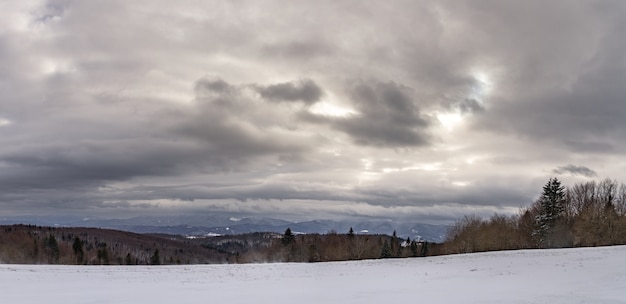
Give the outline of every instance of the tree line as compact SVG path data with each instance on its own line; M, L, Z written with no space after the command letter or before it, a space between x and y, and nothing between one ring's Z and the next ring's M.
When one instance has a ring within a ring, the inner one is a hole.
M457 222L449 232L444 245L443 253L462 253L486 251L517 249L550 248L616 245L626 244L626 185L607 179L600 181L590 181L576 184L567 188L556 178L550 178L543 187L540 196L529 207L521 209L519 214L513 216L495 215L488 219L482 219L476 216L467 216Z
M234 253L238 257L236 261L240 263L259 262L318 262L389 258L416 257L429 255L434 244L422 241L399 238L394 230L391 236L387 235L356 234L352 228L346 233L342 234L332 231L325 234L294 234L288 227L282 235L274 239L265 247L241 253Z

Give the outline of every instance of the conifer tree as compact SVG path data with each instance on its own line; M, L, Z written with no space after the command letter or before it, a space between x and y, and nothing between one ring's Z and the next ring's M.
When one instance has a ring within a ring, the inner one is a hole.
M392 237L390 245L390 249L391 255L397 256L399 250L398 241L396 230L394 230L392 234Z
M72 247L75 255L77 264L81 264L83 263L84 255L83 245L81 240L76 236L74 239Z
M537 238L538 242L541 247L550 247L550 243L547 238L557 222L561 219L564 213L565 199L565 188L557 178L551 178L543 187L543 191L539 200L540 211L535 220L536 227L532 234Z
M56 239L53 235L49 235L49 237L45 238L44 241L44 247L49 257L51 262L56 263L59 261L60 256L60 252L57 240Z
M389 242L386 240L385 240L382 247L381 252L381 258L387 258L391 257L391 250L389 246Z
M287 228L284 233L283 236L282 242L284 245L288 245L294 242L295 241L295 237L292 232L290 228Z
M98 249L97 253L97 257L99 261L100 264L107 265L109 264L109 256L107 247L105 243L103 243L100 249Z
M156 248L153 254L150 259L150 264L153 265L160 265L161 263L160 257L159 254L159 250L157 249Z

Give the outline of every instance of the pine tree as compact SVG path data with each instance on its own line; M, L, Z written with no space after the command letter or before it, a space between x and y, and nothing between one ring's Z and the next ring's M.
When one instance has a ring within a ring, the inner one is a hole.
M429 243L425 241L420 243L422 244L421 245L420 256L424 257L427 256L429 248Z
M49 235L49 237L45 238L44 241L44 246L45 250L49 257L49 261L53 263L58 263L60 256L60 252L57 240L56 239L53 235Z
M543 187L543 191L539 200L540 209L538 214L535 219L536 227L533 233L541 247L550 247L551 245L548 239L549 234L556 224L563 216L565 207L565 189L557 178L551 178Z
M161 263L160 257L159 254L159 250L157 249L156 248L153 254L150 259L150 264L153 265L160 265Z
M282 242L284 245L288 245L294 242L295 241L295 237L292 232L290 228L287 228L284 233L283 236Z
M353 227L350 227L349 231L347 235L350 237L354 237L355 233L354 232Z
M391 257L391 250L389 244L390 243L386 240L385 240L382 247L381 252L381 258L387 258Z
M107 265L110 263L109 258L108 250L105 242L104 244L100 245L101 247L97 252L97 257L99 261L100 264Z
M396 230L394 230L392 234L391 242L390 245L390 249L391 255L396 256L397 256L398 248L398 243Z
M73 243L72 247L75 255L77 264L81 264L83 263L84 255L83 245L81 240L77 237L75 237Z

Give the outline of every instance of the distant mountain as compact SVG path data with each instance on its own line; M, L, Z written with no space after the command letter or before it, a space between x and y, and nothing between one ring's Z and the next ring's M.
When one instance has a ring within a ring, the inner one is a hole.
M397 237L437 242L443 242L450 225L436 225L406 222L400 222L377 220L356 221L344 220L316 220L300 222L294 222L278 219L259 217L248 217L240 218L223 215L192 215L190 216L145 216L126 219L107 219L85 218L80 220L72 219L19 219L15 218L9 219L1 219L0 224L23 223L41 225L75 227L96 227L114 229L140 233L160 233L190 236L223 235L230 235L257 232L272 232L283 233L288 227L295 233L327 233L332 232L347 233L351 226L356 234L382 234L391 235L395 229Z

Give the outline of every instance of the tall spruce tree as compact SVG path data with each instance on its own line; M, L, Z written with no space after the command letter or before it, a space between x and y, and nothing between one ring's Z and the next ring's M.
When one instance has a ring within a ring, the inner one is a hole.
M160 265L161 263L160 255L159 254L159 250L157 249L156 248L153 254L150 258L150 264L153 265Z
M551 245L548 238L556 223L563 217L565 209L565 188L557 178L550 178L548 182L543 187L543 191L539 199L540 207L539 213L536 217L536 227L533 233L537 239L540 246L543 247L550 247Z
M295 241L295 237L292 232L290 228L287 228L284 233L283 235L282 242L284 245L288 245L294 242Z
M396 258L398 255L398 251L399 247L397 234L395 229L392 234L391 242L390 245L390 249L391 255L395 256Z
M76 257L76 262L77 264L81 264L83 263L84 255L83 245L81 240L76 236L74 239L72 247L75 255Z
M49 262L52 263L58 263L60 258L60 251L58 243L56 239L53 235L49 235L49 237L43 239L44 248L49 258Z
M383 245L381 249L381 258L387 258L391 257L391 250L389 244L390 243L386 240L385 240Z

